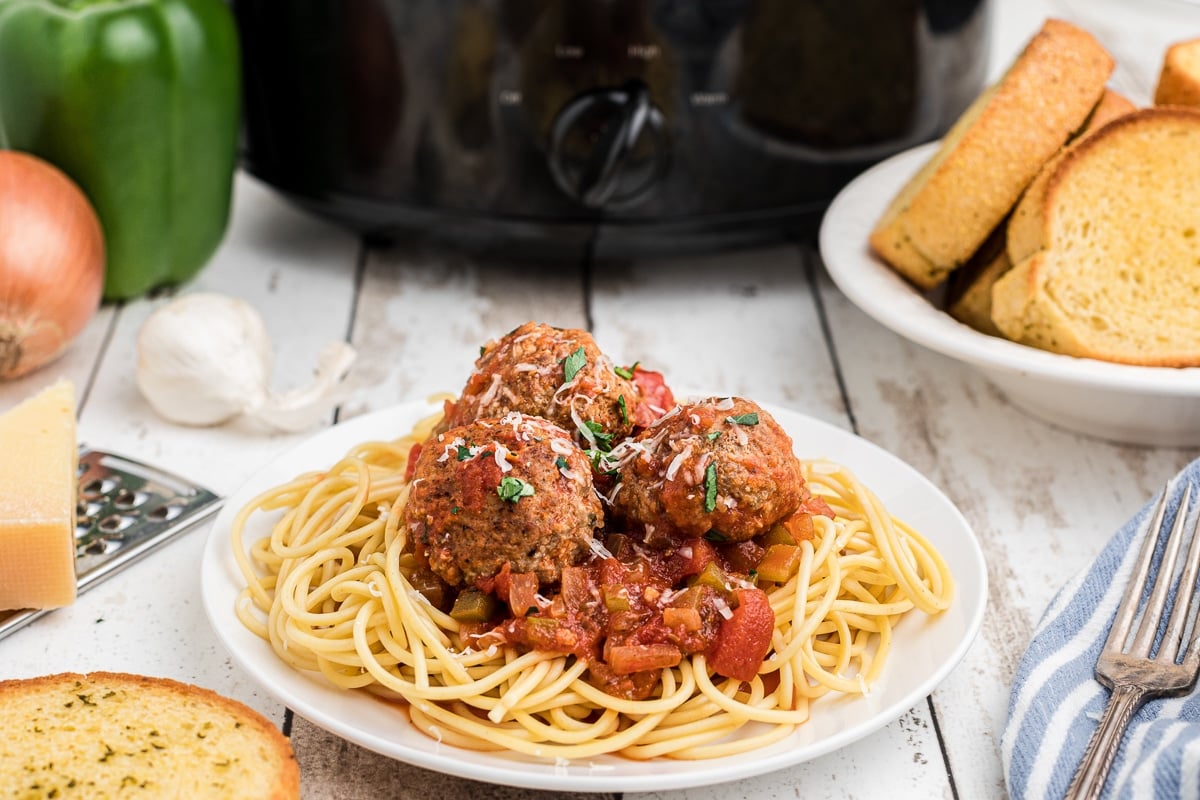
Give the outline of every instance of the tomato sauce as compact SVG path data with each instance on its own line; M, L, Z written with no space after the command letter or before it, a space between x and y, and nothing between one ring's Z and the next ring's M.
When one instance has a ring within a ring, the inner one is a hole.
M506 570L478 587L505 602L507 615L482 625L467 626L470 641L478 647L500 644L572 654L589 662L589 681L608 693L631 699L641 699L657 688L659 672L696 653L705 653L716 671L729 677L750 681L769 649L775 619L766 592L754 585L753 570L766 549L754 541L731 544L714 543L702 538L673 538L649 548L622 534L609 534L606 549L583 565L564 568L558 592L549 597L536 593L537 583Z

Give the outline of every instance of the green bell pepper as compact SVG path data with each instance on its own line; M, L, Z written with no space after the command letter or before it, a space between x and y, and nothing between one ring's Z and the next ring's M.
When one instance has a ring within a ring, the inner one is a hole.
M229 215L237 153L240 106L240 53L233 15L223 0L0 0L0 147L31 152L57 165L80 185L94 205L105 233L107 262L104 296L110 300L134 298L156 287L188 281L205 265L223 238Z

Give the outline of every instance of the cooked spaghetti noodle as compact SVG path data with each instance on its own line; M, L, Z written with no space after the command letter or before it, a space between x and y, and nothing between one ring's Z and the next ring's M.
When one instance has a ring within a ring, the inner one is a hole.
M259 495L238 512L232 527L232 548L247 585L237 604L238 618L295 669L318 672L338 688L361 689L407 705L414 725L439 741L469 749L505 749L552 759L583 759L610 752L636 759L663 757L698 759L726 756L777 742L809 718L809 701L828 692L866 693L885 667L897 619L912 609L935 615L948 607L953 591L952 577L942 557L922 535L891 516L876 497L845 468L827 461L801 462L808 487L831 506L836 517L813 516L813 537L800 542L800 566L787 582L767 589L775 620L771 650L750 682L712 674L702 654L694 654L661 671L656 690L646 699L631 700L611 695L586 681L587 661L568 654L499 645L473 650L455 619L434 607L409 581L417 564L401 520L409 488L403 476L412 446L428 437L441 415L421 420L411 434L393 442L364 442L327 470L305 474ZM249 519L260 511L272 514L271 534L247 545L243 538Z

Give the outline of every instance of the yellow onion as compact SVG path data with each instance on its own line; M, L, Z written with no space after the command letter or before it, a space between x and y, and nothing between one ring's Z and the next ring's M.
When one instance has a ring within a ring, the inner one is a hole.
M97 312L103 287L105 262L104 239L99 219L81 189L59 169L32 155L15 151L0 151L0 379L18 377L58 358Z

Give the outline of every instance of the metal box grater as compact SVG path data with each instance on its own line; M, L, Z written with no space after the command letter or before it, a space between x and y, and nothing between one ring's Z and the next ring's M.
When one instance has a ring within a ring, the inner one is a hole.
M76 567L78 592L83 592L216 512L221 507L221 498L209 490L152 466L117 454L82 447L79 454L76 532ZM53 610L0 611L0 639Z

